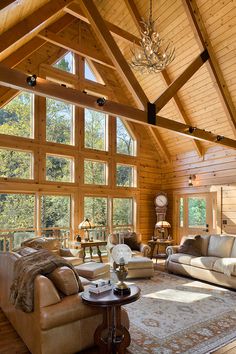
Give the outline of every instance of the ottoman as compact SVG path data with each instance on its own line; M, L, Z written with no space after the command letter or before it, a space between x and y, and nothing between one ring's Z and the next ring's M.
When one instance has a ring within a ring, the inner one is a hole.
M110 276L110 266L109 264L94 262L87 262L89 263L84 263L77 266L75 266L75 268L80 276L84 277L90 280L102 278L109 278Z
M144 257L134 257L130 259L128 263L128 273L127 278L140 278L147 277L149 278L153 276L154 274L154 266L153 262L150 258Z

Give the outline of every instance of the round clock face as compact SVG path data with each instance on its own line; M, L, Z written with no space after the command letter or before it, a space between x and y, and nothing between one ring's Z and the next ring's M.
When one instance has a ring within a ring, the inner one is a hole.
M165 195L161 194L157 196L156 196L155 200L155 204L159 207L163 207L167 205L167 197Z

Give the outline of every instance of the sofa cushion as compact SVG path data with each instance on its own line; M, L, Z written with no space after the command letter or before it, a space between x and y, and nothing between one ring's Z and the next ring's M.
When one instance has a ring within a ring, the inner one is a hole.
M169 261L176 263L185 264L190 265L191 259L196 257L191 255L180 253L176 253L171 255Z
M144 257L132 257L128 262L128 270L133 269L145 269L154 268L153 262L150 258Z
M48 278L52 281L56 288L65 295L71 295L75 294L79 292L79 285L75 276L74 272L69 268L65 266L57 268L54 271L49 274L48 273Z
M234 275L232 276L236 276L236 258L219 258L221 259L217 259L217 260L214 264L213 269L214 271L219 272L225 274L229 276Z
M109 264L100 263L94 262L87 262L89 263L84 263L75 267L79 275L89 279L93 279L103 277L108 276L110 271L110 267Z
M212 257L206 256L208 257L196 257L192 259L191 260L190 265L196 267L201 268L209 270L213 270L214 264L218 259L218 257Z
M230 257L232 258L236 258L236 236L231 235L233 236L231 237L234 237L234 240L232 248Z
M201 235L201 255L203 256L207 256L208 254L208 248L210 239L210 235Z
M189 238L185 239L183 243L179 246L179 253L189 254L195 256L201 256L201 239L200 235L198 235L193 238Z
M234 240L234 237L230 236L211 235L210 238L208 249L208 256L219 257L223 258L228 258L230 257L233 244Z
M52 251L59 254L60 245L60 241L54 238L49 238L37 237L39 238L30 239L26 241L23 242L22 245L30 247L36 249L46 249L50 251Z

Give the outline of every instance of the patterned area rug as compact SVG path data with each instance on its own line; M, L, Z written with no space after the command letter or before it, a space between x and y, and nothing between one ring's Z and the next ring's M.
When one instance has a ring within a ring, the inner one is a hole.
M203 354L210 353L220 347L236 339L236 292L198 281L162 272L155 271L155 275L152 279L134 280L133 282L141 288L141 298L137 301L126 306L129 316L131 324L130 323L131 344L129 348L129 353L134 354Z

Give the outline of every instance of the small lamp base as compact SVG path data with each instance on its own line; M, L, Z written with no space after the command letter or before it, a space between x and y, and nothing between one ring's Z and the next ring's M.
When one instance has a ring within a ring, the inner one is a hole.
M121 296L125 295L129 295L131 292L129 287L121 289L122 288L115 287L113 290L114 294L117 295Z

